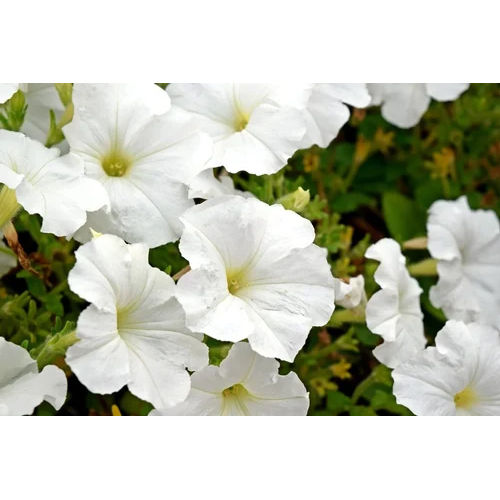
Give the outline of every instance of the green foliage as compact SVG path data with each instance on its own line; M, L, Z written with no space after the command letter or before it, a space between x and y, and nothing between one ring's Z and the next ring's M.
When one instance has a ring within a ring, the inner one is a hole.
M425 229L426 217L425 212L419 208L418 204L414 201L397 192L385 192L382 196L382 205L383 213L388 230L392 237L401 243L412 238L426 234L426 227Z
M24 93L19 89L7 102L0 106L0 127L12 131L19 131L22 127L27 109Z

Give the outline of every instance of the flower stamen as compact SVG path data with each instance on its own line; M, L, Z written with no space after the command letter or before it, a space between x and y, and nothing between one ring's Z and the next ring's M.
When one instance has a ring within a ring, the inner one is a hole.
M229 270L227 272L227 282L228 290L232 295L236 295L238 291L247 286L247 283L242 271L233 272Z
M117 151L113 151L102 158L101 163L103 169L108 176L115 177L120 177L124 176L132 165L132 161L125 155Z
M223 390L223 396L226 397L232 397L236 398L243 397L247 396L249 394L245 387L240 384L236 384L232 386Z

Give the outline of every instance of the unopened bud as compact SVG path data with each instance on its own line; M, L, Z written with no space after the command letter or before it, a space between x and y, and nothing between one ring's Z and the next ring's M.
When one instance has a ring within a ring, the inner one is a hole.
M304 190L301 186L297 190L284 196L277 201L282 204L284 208L298 212L302 212L308 204L310 200L310 194L309 190Z

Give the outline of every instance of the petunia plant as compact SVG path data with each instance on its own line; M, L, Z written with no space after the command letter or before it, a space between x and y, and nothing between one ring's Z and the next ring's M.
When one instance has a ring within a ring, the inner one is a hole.
M159 416L416 415L499 415L500 360L500 183L500 92L494 84L233 83L111 84L0 84L0 415L155 415Z

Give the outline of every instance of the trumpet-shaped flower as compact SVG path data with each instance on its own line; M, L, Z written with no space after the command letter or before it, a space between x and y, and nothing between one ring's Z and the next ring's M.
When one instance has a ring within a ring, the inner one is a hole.
M187 326L195 331L201 331L217 339L235 342L248 338L251 346L259 355L292 361L303 345L312 326L320 326L328 321L334 309L334 284L325 250L314 245L314 229L309 221L279 205L270 206L256 199L237 196L221 196L197 205L185 213L182 218L185 227L180 242L181 253L190 262L191 270L178 281L178 297L186 312Z
M394 384L393 390L398 403L404 405L417 415L500 415L500 333L494 328L476 323L466 324L462 322L450 320L436 336L436 347L429 347L418 353L410 360L398 366L392 373Z
M170 84L166 90L171 96L173 105L186 111L194 117L194 121L199 129L208 133L215 142L214 154L208 166L214 167L223 166L230 172L246 171L258 175L276 173L297 150L315 144L326 147L349 118L349 111L343 102L361 106L367 105L370 97L364 84L310 84L294 85L260 84L227 84Z
M278 374L279 363L273 359L265 358L253 352L248 343L240 342L233 345L228 354L219 367L210 365L191 375L191 390L186 400L173 408L162 410L153 410L152 415L226 416L303 416L307 414L309 399L306 389L296 374L290 371L285 377Z
M390 123L402 128L409 128L415 126L419 121L428 108L432 98L438 101L451 101L456 99L468 88L469 84L463 83L378 83L374 84L368 84L368 89L372 96L372 105L382 105L382 116Z
M259 175L275 173L283 167L296 150L300 149L306 132L306 123L302 112L284 97L289 91L277 85L263 84L227 84L170 84L166 89L171 97L173 105L186 111L194 118L194 122L198 129L208 133L214 141L214 155L207 166L212 167L224 166L228 171L234 173L242 170ZM301 107L307 103L309 92L306 86L296 91L293 99L300 102Z
M421 311L419 297L422 291L415 279L410 276L405 265L405 259L396 241L386 238L379 241L367 249L365 257L381 262L373 277L381 289L369 298L366 308L366 320L368 328L374 333L379 335L384 339L384 343L376 347L373 353L380 362L392 368L424 349L426 342L423 327L423 316Z
M82 383L93 393L111 393L127 385L132 393L160 408L167 408L184 400L190 389L190 378L185 369L198 370L208 363L207 347L200 341L202 336L186 330L184 312L175 298L175 286L171 277L148 264L148 248L143 244L129 245L114 235L102 235L79 248L76 253L77 262L69 274L68 282L72 291L91 303L80 315L77 325L77 336L80 340L67 350L66 361Z
M50 403L56 410L60 409L66 399L67 381L64 372L56 366L50 365L45 367L39 373L36 361L32 359L25 349L0 337L0 415L7 416L17 416L31 414L38 405L44 401Z
M84 166L80 158L71 154L60 156L57 148L46 149L41 143L26 137L23 133L0 130L0 183L4 184L0 191L0 229L13 218L22 205L29 214L40 214L43 220L41 231L63 236L71 234L86 222L87 212L97 210L107 204L107 194L98 182L84 177Z
M431 254L438 262L437 266L439 277L438 284L430 289L430 300L435 307L442 308L448 318L469 322L476 321L497 326L500 321L500 227L497 216L493 211L471 210L464 196L455 201L437 201L431 206L427 225L428 233L428 247Z
M7 273L13 268L17 266L17 259L12 251L0 240L0 278Z
M75 84L73 91L74 115L72 122L62 128L72 152L84 159L86 175L102 184L109 195L111 209L90 214L88 223L75 237L83 242L91 238L90 228L103 233L115 234L132 243L143 242L152 248L177 239L182 227L178 218L185 210L193 205L193 201L189 199L187 183L203 169L212 152L212 143L208 136L195 132L188 116L184 113L170 109L170 99L166 92L154 84L137 85L125 84Z

